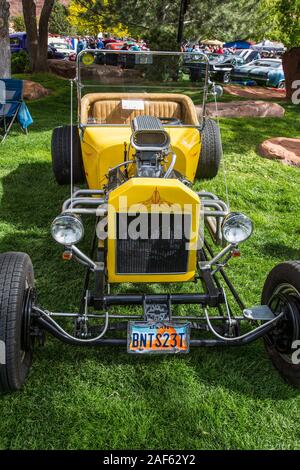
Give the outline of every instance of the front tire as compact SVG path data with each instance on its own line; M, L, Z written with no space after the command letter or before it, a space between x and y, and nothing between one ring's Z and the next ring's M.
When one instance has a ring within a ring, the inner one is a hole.
M297 350L300 346L300 261L291 261L279 264L272 270L266 279L262 294L262 304L269 305L273 312L278 315L282 310L286 313L273 330L264 338L266 349L273 364L285 381L295 387L300 388L300 354Z
M196 172L196 179L211 179L215 177L218 173L220 163L222 155L222 149L220 129L216 122L211 119L205 119L204 127L201 133L201 150L199 158L198 166Z
M55 178L58 184L62 185L66 184L70 184L71 180L71 136L72 134L73 152L73 183L77 184L85 182L85 177L82 158L81 144L77 126L72 127L67 125L66 126L58 127L53 130L52 137L51 147L52 161L52 165Z
M11 392L19 390L23 385L30 370L32 359L32 346L26 340L29 332L23 330L31 326L26 324L24 312L24 307L28 290L32 289L34 285L34 276L32 264L28 255L24 253L9 252L0 255L0 392Z

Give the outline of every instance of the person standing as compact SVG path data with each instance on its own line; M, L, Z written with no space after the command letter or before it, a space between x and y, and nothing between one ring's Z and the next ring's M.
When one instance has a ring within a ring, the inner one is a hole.
M84 48L84 44L82 38L78 38L77 48L76 52L77 50L77 54L79 54Z
M97 43L97 49L104 49L104 42L103 42L101 37L99 37Z

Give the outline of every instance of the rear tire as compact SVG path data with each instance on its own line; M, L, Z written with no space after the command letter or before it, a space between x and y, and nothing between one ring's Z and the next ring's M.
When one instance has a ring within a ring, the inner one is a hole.
M24 339L26 332L24 332L26 322L24 316L24 307L27 289L33 288L34 284L34 276L32 264L28 255L24 253L11 252L0 255L0 392L11 392L19 390L24 383L31 367L32 357L32 345L26 345Z
M196 178L201 179L211 179L215 177L218 173L220 163L222 155L222 149L220 129L216 122L211 119L205 119L204 127L201 133L201 150L198 165L196 172Z
M300 361L300 352L296 352L300 350L300 261L292 261L279 264L270 272L265 282L262 294L262 304L269 305L273 312L278 314L282 311L286 312L283 318L277 323L276 328L267 335L264 339L266 349L273 364L285 381L295 387L300 388L300 363L296 364L294 358ZM298 341L299 345L293 346L294 341Z
M62 126L54 129L52 135L51 151L52 155L52 164L53 170L57 183L61 185L70 184L71 180L71 126ZM85 182L85 176L82 159L81 144L77 126L73 126L72 129L73 151L73 183L77 184Z
M190 76L191 82L196 82L200 80L201 78L201 73L200 69L191 67L190 70Z

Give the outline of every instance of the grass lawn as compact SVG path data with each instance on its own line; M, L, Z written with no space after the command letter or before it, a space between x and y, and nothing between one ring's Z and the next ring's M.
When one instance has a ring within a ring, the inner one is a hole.
M195 349L187 357L131 357L121 348L81 349L67 346L49 337L44 348L37 348L30 377L22 392L0 397L0 449L9 449L300 449L300 394L283 383L269 361L261 340L247 347L232 349ZM50 141L52 128L69 121L69 83L46 75L33 78L53 90L52 96L29 104L34 120L28 138L15 130L0 149L1 202L0 207L0 251L15 250L28 252L34 262L39 303L54 311L76 309L81 290L83 269L75 263L62 263L60 246L52 241L49 229L51 221L59 212L63 201L69 194L69 187L58 187L53 178L50 157ZM274 136L300 137L299 107L285 104L286 116L282 119L225 119L221 121L231 208L246 212L255 222L255 234L242 248L242 258L232 261L228 271L248 305L258 304L264 280L271 267L284 260L300 258L299 238L300 234L300 169L288 167L259 157L256 152L257 145L265 139ZM205 189L214 191L221 197L225 196L224 178L221 171L220 176L204 185ZM203 188L198 181L196 189Z

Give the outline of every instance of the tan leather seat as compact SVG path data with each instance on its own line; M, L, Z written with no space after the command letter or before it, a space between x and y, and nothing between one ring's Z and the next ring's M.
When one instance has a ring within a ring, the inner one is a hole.
M177 94L121 93L95 93L86 95L82 98L81 105L81 120L82 124L86 124L94 122L101 124L130 124L131 120L138 115L149 115L164 118L178 118L183 124L199 126L199 124L195 107L191 99L185 95ZM144 110L137 110L123 109L122 104L122 100L144 100Z

